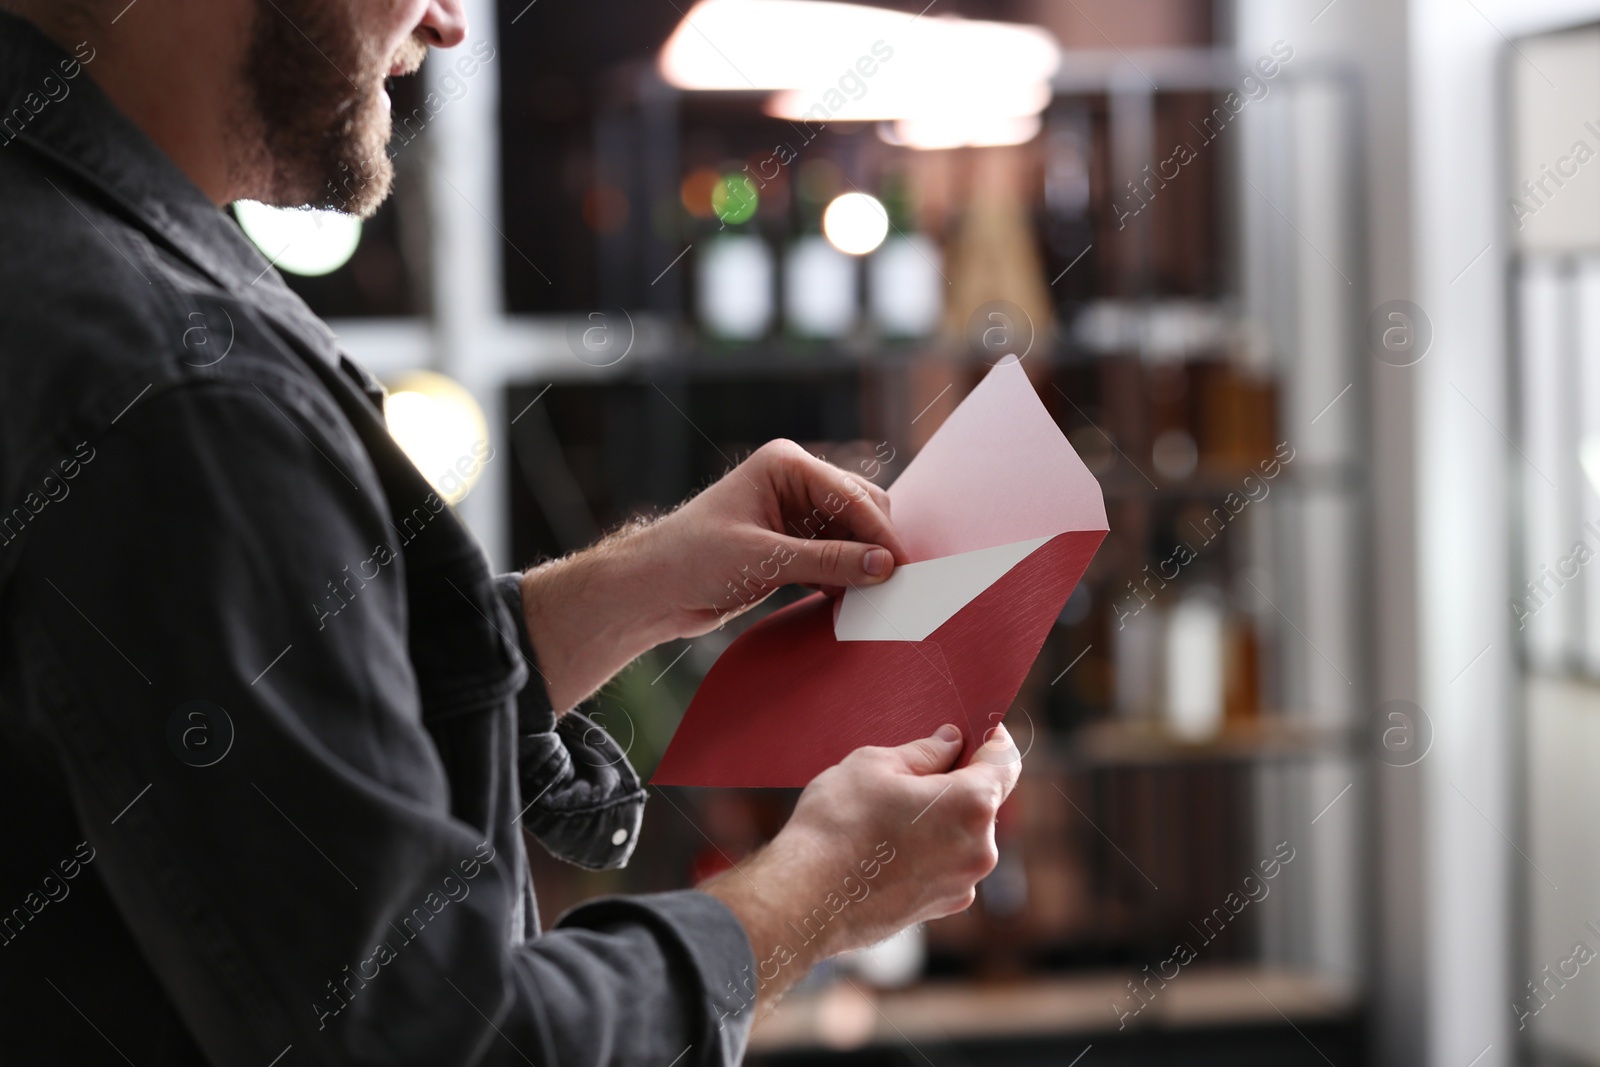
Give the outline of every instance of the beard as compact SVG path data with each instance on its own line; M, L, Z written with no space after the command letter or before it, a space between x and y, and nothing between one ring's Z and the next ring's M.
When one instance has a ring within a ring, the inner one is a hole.
M387 148L391 135L391 120L383 82L396 63L409 73L419 67L427 47L419 38L410 37L397 55L382 55L357 23L362 3L345 0L259 0L253 21L244 64L244 88L238 130L244 131L245 149L240 154L260 191L259 199L274 206L327 208L369 219L389 194L395 172Z

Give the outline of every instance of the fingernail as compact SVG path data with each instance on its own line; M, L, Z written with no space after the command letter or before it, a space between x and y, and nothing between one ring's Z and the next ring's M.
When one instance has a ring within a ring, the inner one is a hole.
M934 736L938 739L945 742L953 742L958 740L962 737L960 729L954 725L948 723L941 726L936 732Z
M863 568L868 575L875 576L881 575L888 569L891 559L890 554L887 550L880 548L874 548L864 555Z

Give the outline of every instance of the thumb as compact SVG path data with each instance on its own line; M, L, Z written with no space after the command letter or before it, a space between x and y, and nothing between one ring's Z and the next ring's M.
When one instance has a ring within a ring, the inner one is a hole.
M1022 757L1009 733L1003 725L996 725L972 754L967 767L992 778L1000 787L1002 799L1010 795L1020 775Z
M894 566L893 554L887 549L870 543L828 539L807 539L788 537L785 546L792 556L785 569L787 581L828 586L867 585L880 583L889 576Z
M916 740L892 749L902 759L907 770L914 774L923 775L939 773L950 770L962 748L962 734L959 728L950 724L945 724L932 736Z

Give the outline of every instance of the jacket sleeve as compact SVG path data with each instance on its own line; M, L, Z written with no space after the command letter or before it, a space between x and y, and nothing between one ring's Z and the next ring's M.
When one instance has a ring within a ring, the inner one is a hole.
M93 866L197 1042L215 1064L269 1063L292 1045L294 1062L403 1065L734 1064L744 1054L753 957L742 926L718 900L694 891L596 901L573 911L554 932L519 944L516 921L526 885L520 847L494 849L485 830L453 817L443 763L425 726L408 648L403 556L380 549L397 543L374 473L348 425L326 400L291 376L264 365L242 378L248 357L235 353L232 378L160 389L131 408L96 446L100 455L66 498L38 517L9 596L28 701L51 736L83 829L99 855Z
M636 847L647 795L625 752L601 725L573 709L556 715L525 624L519 574L506 574L495 578L496 590L515 622L516 638L525 660L533 666L529 681L519 693L517 759L521 793L530 799L521 822L555 858L594 870L624 867Z

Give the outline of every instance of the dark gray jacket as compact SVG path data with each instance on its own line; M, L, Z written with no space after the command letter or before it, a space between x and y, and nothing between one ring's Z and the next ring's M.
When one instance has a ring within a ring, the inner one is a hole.
M556 720L532 663L514 578L492 579L479 547L384 432L381 392L234 226L92 83L93 47L67 53L15 18L0 17L0 1063L273 1064L729 1064L740 1059L749 1025L750 946L736 918L715 898L693 891L589 902L541 936L519 826L558 856L593 867L624 863L636 839L645 794L616 746L575 713Z

